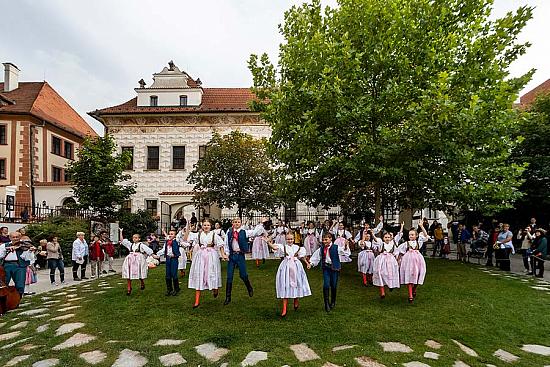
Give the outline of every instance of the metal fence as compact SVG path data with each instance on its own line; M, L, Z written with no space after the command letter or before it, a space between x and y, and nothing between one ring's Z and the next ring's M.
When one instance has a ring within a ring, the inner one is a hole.
M78 219L88 219L98 214L91 210L83 210L59 206L51 208L47 206L36 205L32 206L21 204L10 205L5 203L4 201L0 201L0 222L34 223L36 222L40 222L52 217L61 216Z
M280 220L284 221L288 225L299 225L304 222L323 222L326 220L333 220L338 219L342 214L338 211L327 211L323 212L311 211L304 211L304 212L288 210L282 210L278 211L273 215L268 215L261 213L253 213L250 215L243 215L243 221L247 220L251 223L255 223L259 222L261 218L265 217L270 218L275 225ZM220 218L223 222L225 220L232 220L237 214L225 214Z

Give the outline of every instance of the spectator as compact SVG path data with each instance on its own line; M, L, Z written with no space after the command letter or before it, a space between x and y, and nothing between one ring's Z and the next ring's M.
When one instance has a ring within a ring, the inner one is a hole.
M197 217L196 217L194 212L193 211L190 219L190 224L192 225L196 225L198 221Z
M428 235L430 236L434 236L435 234L435 230L438 226L439 224L437 220L434 220L427 230L428 230Z
M51 236L48 241L46 246L47 250L47 256L48 266L50 270L50 280L51 284L56 286L59 285L55 280L55 270L59 268L60 278L61 284L65 284L64 277L64 267L63 256L62 251L60 245L56 236Z
M85 246L83 260L84 260L81 266L81 278L82 280L89 279L85 276L86 270L86 268L89 261L89 249L88 245L84 239Z
M28 257L27 259L29 263L26 268L25 281L25 290L24 295L33 295L36 293L31 290L31 285L37 282L37 272L35 267L36 257L36 250L32 245L28 252Z
M453 241L454 244L458 243L458 225L459 227L458 221L452 221L447 224L447 227L450 232L451 237Z
M493 265L493 261L492 263L494 248L495 244L496 244L499 233L503 223L493 222L493 227L492 229L489 237L489 241L486 253L487 261L486 266L492 267Z
M535 238L533 242L533 248L534 246L532 261L532 272L528 274L534 274L535 277L542 278L544 271L544 264L545 258L547 254L547 242L546 231L541 228L537 228L535 231Z
M495 259L497 264L501 270L506 271L510 271L510 253L516 253L512 243L513 235L509 229L510 227L508 223L504 223L501 230L498 235L495 250Z
M159 243L158 239L155 234L156 233L150 233L149 237L148 235L147 238L147 244L155 254L159 249Z
M530 220L530 222L529 226L531 229L531 233L534 234L534 232L538 227L536 223L536 218L532 217Z
M98 279L102 270L102 264L104 260L104 254L101 246L101 242L99 236L95 235L89 249L89 256L91 268L91 278L95 278L97 273Z
M437 250L439 249L439 257L442 257L443 253L444 235L444 234L441 223L437 223L437 224L433 231L434 240L434 244L433 248L432 257L435 257L436 255Z
M113 268L113 261L115 254L115 247L110 239L109 239L107 231L103 231L100 233L101 239L101 246L104 252L104 259L102 273L107 275L107 271L105 269L105 264L108 264L109 272L116 272Z
M531 247L533 238L532 229L530 225L522 230L518 231L517 239L521 241L521 247L520 252L521 252L525 269L524 272L529 273L530 272L529 267L529 261L531 254Z
M471 249L475 251L486 247L488 243L489 239L489 234L480 228L480 227L479 223L478 225L474 225L472 229L472 237L473 243L472 241Z
M6 243L10 242L9 233L8 227L2 226L4 227L0 227L0 244L2 243Z
M472 237L470 233L462 223L461 222L458 226L457 240L457 250L458 260L461 261L466 262L466 244L470 243Z
M20 214L21 220L23 223L27 223L29 219L29 213L28 208L26 205L23 210Z
M22 246L21 235L19 232L12 232L9 234L10 242L0 245L0 258L3 262L3 266L6 274L6 284L9 284L12 279L14 280L15 286L19 294L23 296L25 288L26 269L29 264L29 260L30 256L29 252L25 246Z
M84 232L77 232L76 235L77 237L73 243L72 250L72 258L71 256L72 263L73 281L78 281L82 280L78 277L78 270L84 263L84 257L87 251L88 246L84 238Z

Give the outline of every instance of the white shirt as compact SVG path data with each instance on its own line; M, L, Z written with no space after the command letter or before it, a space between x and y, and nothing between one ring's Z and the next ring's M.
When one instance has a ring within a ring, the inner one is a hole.
M223 242L222 238L213 231L210 231L207 233L201 230L200 235L200 247L219 247L223 246ZM190 233L188 240L191 243L198 246L199 244L199 232L195 233Z
M312 266L317 266L321 260L321 247L319 247L312 255L310 259L310 264L311 262ZM351 252L349 248L347 249L346 250L344 246L338 246L338 255L340 256L351 255ZM330 247L327 251L327 255L325 258L325 263L328 264L332 264L331 259L329 255ZM335 244L333 243L330 245L332 246Z
M247 239L248 238L250 238L259 236L263 233L265 229L264 230L263 224L259 224L252 230L247 230L243 228L239 228L238 232L245 231ZM239 252L240 248L238 244L238 241L233 238L229 238L232 231L230 230L229 229L226 235L226 248L228 251L229 247L230 242L231 240L231 245L234 252Z
M0 259L4 259L4 261L18 261L17 255L15 251L9 251L8 252L7 247L11 247L11 242L9 242L0 245ZM31 251L25 251L20 254L21 259L22 259L26 261L30 261L31 260L33 255Z
M73 243L72 248L72 257L71 259L75 261L79 258L81 258L85 256L87 246L88 246L85 240L81 241L78 237Z
M290 245L272 244L275 249L275 256L280 257L284 257L285 255L285 249L287 257L291 257L302 258L306 256L306 252L305 248L297 245Z
M152 249L142 242L132 243L127 239L122 239L124 240L120 243L124 246L131 252L136 252L140 251L148 255L154 254L153 253Z

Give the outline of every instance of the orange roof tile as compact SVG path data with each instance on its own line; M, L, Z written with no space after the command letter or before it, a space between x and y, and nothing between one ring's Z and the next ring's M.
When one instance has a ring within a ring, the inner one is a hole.
M544 82L522 96L520 97L520 101L521 105L528 105L532 103L540 93L550 93L550 79L549 79Z
M2 92L3 97L15 102L15 104L10 104L0 105L0 114L4 113L9 114L29 114L39 119L45 120L50 123L64 130L81 137L84 137L88 135L97 136L97 134L75 110L46 82L19 82L19 87L9 92ZM3 90L4 83L0 83L0 90Z

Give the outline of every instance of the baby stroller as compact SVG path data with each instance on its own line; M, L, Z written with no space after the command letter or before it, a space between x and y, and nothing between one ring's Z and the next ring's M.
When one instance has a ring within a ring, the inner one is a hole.
M472 241L470 245L470 249L467 253L467 261L470 262L470 258L473 258L478 260L478 264L482 263L481 262L481 259L485 258L486 248L488 243L480 239L478 240Z

